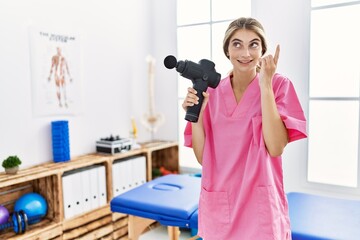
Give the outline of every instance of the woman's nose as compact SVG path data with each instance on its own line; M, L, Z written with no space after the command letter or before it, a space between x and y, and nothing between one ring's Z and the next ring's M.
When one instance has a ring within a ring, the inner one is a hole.
M250 56L249 51L249 49L247 48L243 48L241 52L241 56L247 56L245 57Z

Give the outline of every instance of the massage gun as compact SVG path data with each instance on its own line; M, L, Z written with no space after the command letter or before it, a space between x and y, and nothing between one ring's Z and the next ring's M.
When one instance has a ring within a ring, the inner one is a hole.
M193 84L193 88L197 91L197 96L199 99L199 104L192 106L188 108L186 113L185 120L192 122L197 122L203 101L204 98L202 93L206 91L208 86L212 88L216 88L220 82L221 76L215 69L215 65L212 61L205 59L200 60L198 64L188 60L182 61L178 61L174 56L168 55L164 60L164 64L166 68L171 69L176 67L176 71L180 73L180 75L191 80Z

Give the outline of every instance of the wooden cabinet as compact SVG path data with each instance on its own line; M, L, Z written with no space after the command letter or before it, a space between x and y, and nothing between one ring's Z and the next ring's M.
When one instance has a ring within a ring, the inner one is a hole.
M16 239L37 240L42 239L46 240L97 239L116 239L123 240L128 239L127 215L111 212L109 203L114 196L113 187L112 165L115 160L141 155L146 157L146 172L148 181L152 179L152 169L161 167L162 166L172 171L179 171L178 152L178 144L174 142L157 141L159 142L150 142L142 144L141 148L122 153L112 155L98 154L98 153L83 155L66 162L56 163L50 162L20 170L16 175L10 175L0 172L0 205L4 205L10 212L13 212L14 204L17 199L25 193L34 192L41 194L46 200L48 205L47 216L37 223L29 225L29 229L23 234L16 234L11 228L4 230L0 230L0 239ZM64 219L64 210L62 178L63 174L67 172L88 167L95 165L104 165L106 172L107 204L98 208L73 217L69 219Z

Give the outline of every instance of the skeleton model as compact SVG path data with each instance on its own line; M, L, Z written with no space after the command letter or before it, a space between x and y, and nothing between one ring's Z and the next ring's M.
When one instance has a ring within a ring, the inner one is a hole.
M154 100L154 76L155 64L155 60L151 55L147 56L146 61L148 65L148 69L149 101L149 112L144 114L141 122L145 127L151 134L151 140L154 140L154 134L158 129L164 122L164 115L160 113L155 113Z

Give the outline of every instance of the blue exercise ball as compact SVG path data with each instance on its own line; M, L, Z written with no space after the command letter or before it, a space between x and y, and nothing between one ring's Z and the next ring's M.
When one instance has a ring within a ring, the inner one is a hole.
M44 197L41 195L37 193L27 193L20 197L15 203L14 207L14 211L18 211L22 210L26 213L28 220L28 224L33 224L39 222L42 218L46 216L47 210L47 203Z
M8 222L10 214L9 213L9 212L6 207L5 207L1 205L0 206L0 225Z

